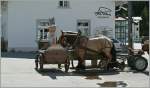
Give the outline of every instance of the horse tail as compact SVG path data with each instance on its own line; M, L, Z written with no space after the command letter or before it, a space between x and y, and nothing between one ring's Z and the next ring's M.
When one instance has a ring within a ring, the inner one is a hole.
M114 43L113 46L111 50L112 58L111 62L115 62L116 60L116 51Z

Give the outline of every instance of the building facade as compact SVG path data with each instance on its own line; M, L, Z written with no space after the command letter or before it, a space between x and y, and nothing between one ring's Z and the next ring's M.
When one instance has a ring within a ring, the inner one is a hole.
M17 51L34 51L38 49L38 46L36 41L39 23L40 22L42 23L39 25L44 25L46 26L49 19L49 18L54 17L55 19L56 30L73 31L78 32L76 31L81 30L84 35L89 36L95 36L102 33L103 34L109 37L115 38L115 2L113 1L90 0L47 0L43 1L41 0L37 0L25 1L27 0L21 1L10 0L6 1L1 1L1 5L2 15L1 17L2 21L2 29L3 33L1 37L3 37L6 42L6 47L8 51L14 50ZM61 34L57 33L56 35L58 36Z

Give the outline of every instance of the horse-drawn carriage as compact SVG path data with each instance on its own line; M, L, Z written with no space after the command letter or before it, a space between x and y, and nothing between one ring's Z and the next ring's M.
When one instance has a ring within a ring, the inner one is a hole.
M54 34L56 30L56 27L51 25L52 26L45 27L46 30L47 28L47 33L45 33L47 37L46 39L44 35L44 39L39 39L38 42L39 47L38 54L36 56L35 63L35 67L37 70L41 70L42 71L45 64L58 64L59 69L60 68L60 64L64 64L65 66L65 72L68 72L69 67L70 63L67 52L68 51L59 44L56 44L56 40ZM43 37L43 35L40 36ZM50 36L47 36L48 35Z
M39 55L38 53L37 57L35 61L36 67L37 70L41 69L39 70L43 70L43 65L46 64L58 64L59 69L60 68L60 64L64 64L65 66L65 72L68 72L70 63L67 53L67 52L61 45L57 44L58 45L54 45L47 48L49 49L43 50L39 50ZM40 67L39 69L38 65L39 63Z
M82 37L80 32L75 33L73 32L63 32L62 30L62 34L59 39L58 42L60 45L57 44L57 45L49 47L46 51L42 52L39 53L35 62L36 62L36 68L38 68L38 64L40 64L40 69L43 69L43 64L48 64L46 63L53 64L65 64L65 71L67 72L69 68L70 62L70 58L72 62L72 66L74 66L73 64L73 60L77 59L78 60L78 64L76 68L86 69L85 68L85 60L92 60L93 62L93 67L97 67L105 69L109 70L108 69L110 68L117 67L121 69L123 69L125 66L125 60L127 60L129 66L138 71L142 71L146 69L148 64L147 60L144 57L143 58L141 53L136 53L132 50L131 49L129 50L133 53L129 55L127 54L116 54L115 48L111 40L111 39L108 38L104 36L102 36L94 38L88 38L84 36L83 35ZM97 64L97 60L100 60L98 66ZM62 48L57 48L60 47Z
M59 40L60 44L64 47L72 47L71 53L72 51L73 59L71 59L74 60L76 58L77 58L79 62L77 67L82 68L86 68L84 67L85 63L84 60L95 60L93 66L99 67L102 68L107 69L115 67L122 69L125 67L125 61L127 61L127 65L133 69L137 70L138 71L144 71L147 67L148 63L146 59L143 57L142 56L143 53L140 53L143 51L139 50L128 49L130 53L125 54L121 53L117 53L113 44L111 40L108 38L104 36L102 36L94 38L89 38L80 35L80 31L79 33L67 32L63 32L62 30L62 34ZM98 65L97 66L97 62L98 58L100 60ZM73 65L74 67L73 62L72 60L72 67Z

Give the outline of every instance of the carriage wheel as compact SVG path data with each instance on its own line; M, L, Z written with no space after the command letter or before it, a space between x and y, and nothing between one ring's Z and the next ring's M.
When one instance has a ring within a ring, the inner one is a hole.
M70 60L68 59L66 59L65 68L65 72L68 72L70 64Z
M119 65L119 68L123 71L125 67L125 62L121 62Z
M71 61L72 67L74 70L75 67L74 66L73 59Z
M58 68L61 69L62 69L61 66L61 64L58 64Z
M40 70L43 70L43 55L41 54L40 53L39 58Z
M135 57L133 56L129 56L129 58L127 60L128 66L131 67L132 70L134 68L134 64L133 64L135 61Z
M135 57L134 68L138 71L143 71L147 68L148 64L147 60L143 57L139 56L141 57L137 56L139 57Z
M99 66L99 67L105 70L107 70L108 61L103 59L101 61L100 59Z

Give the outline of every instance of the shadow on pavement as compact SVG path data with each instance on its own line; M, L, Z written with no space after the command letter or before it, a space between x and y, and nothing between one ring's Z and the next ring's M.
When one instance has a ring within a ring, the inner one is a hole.
M149 71L137 72L139 71L133 71L133 73L141 73L146 75L149 76Z
M98 76L103 75L116 75L120 73L116 71L108 71L94 70L96 69L92 70L94 69L86 70L76 71L72 71L67 73L63 71L60 69L53 68L51 69L43 69L42 71L34 69L37 71L37 72L43 76L48 76L53 79L56 80L57 78L57 76L82 76L86 78L84 79L91 80L96 79L100 80L102 79Z
M97 83L97 85L99 85L101 87L126 87L127 85L127 83L125 83L122 81L107 81L103 83Z
M34 59L36 55L36 52L1 52L1 57L8 58L23 58Z
M135 74L140 74L138 73L143 74L149 76L149 71L145 70L146 71L140 71L132 70L132 69L128 71L118 71L121 72L131 72Z

